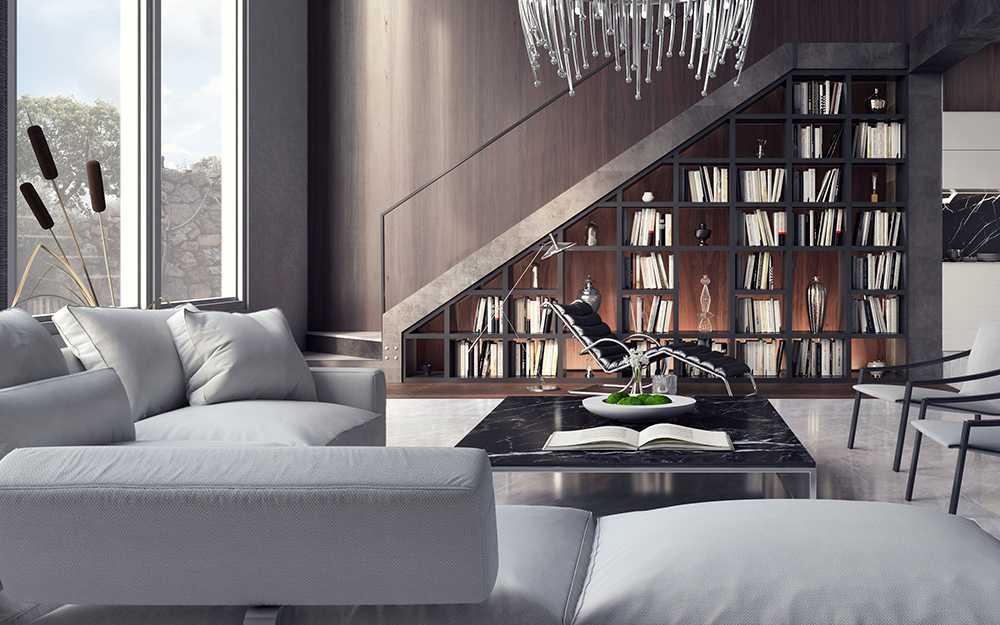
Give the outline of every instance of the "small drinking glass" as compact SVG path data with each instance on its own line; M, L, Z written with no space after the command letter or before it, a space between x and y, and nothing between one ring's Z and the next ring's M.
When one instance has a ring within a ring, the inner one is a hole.
M677 389L677 375L654 375L652 378L652 388L653 394L660 395L676 395Z

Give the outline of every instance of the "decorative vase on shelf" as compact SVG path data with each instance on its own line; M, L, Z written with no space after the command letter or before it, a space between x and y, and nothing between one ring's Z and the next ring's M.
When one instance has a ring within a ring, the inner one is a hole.
M645 191L641 197L642 201L648 203L653 201L654 200L654 196L652 192L648 191Z
M712 282L707 275L703 275L699 282L703 285L700 297L701 312L698 313L699 323L698 329L700 333L709 333L713 331L713 325L711 321L715 314L710 312L711 301L711 297L708 286Z
M706 222L701 222L699 226L694 233L697 240L699 240L699 246L706 246L706 242L710 237L712 233L712 230L707 228Z
M883 113L886 111L887 101L884 97L879 94L879 91L876 87L873 94L866 99L866 106L869 113Z
M814 276L812 282L807 286L806 293L806 299L808 319L811 333L816 334L822 332L825 319L825 315L827 299L827 288L820 280L818 276Z
M539 267L538 263L532 262L530 265L531 278L532 284L532 288L535 289L541 288L539 286Z
M585 281L582 289L578 292L577 299L584 302L588 303L595 312L597 312L600 306L602 299L601 293L599 291L594 285L592 278L588 275Z
M587 225L585 231L585 241L587 246L598 246L598 235L599 231L596 222L590 221Z

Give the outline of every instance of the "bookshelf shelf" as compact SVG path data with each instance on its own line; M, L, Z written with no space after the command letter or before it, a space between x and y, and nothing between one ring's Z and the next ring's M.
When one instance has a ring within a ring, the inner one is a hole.
M503 304L504 319L524 314L519 299L573 301L588 275L603 295L600 317L622 337L640 331L662 341L699 339L750 363L758 377L788 381L847 380L870 360L879 359L892 364L906 361L907 297L907 184L905 75L846 70L827 74L793 72L760 92L757 98L708 128L557 229L556 239L578 243L565 253L537 263L538 288L531 287L529 274ZM539 241L404 333L404 381L453 381L469 374L468 358L458 353L478 337L474 320L480 298L502 301L538 249ZM581 380L591 363L571 334L557 325L537 334L512 331L509 325L481 338L493 351L479 358L493 360L479 381L538 378L524 373L526 344L547 368L545 378ZM861 260L898 252L898 289L857 289ZM900 158L867 158L855 155L858 129L868 129L867 141L881 141L887 136L876 133L898 124ZM860 308L868 301L898 309L898 330L891 333L858 332ZM810 333L804 291L816 275L829 289L823 332ZM657 256L664 266L655 288L632 288L636 277L647 279L635 259ZM709 276L713 332L699 332L701 276ZM887 101L887 111L870 114L865 101L877 88ZM811 216L814 240L831 244L801 244L796 235ZM665 310L659 331L645 333L653 307ZM585 233L590 221L598 225L598 245L587 247ZM712 232L705 246L699 245L694 232L703 222ZM746 314L763 314L772 325L746 325ZM772 238L750 234L755 214ZM855 238L861 225L872 229L865 245ZM648 238L634 239L649 222L656 223ZM771 288L742 288L749 278ZM750 258L761 272L748 277L747 264ZM873 245L871 241L891 241L897 220L895 245ZM431 365L432 376L422 375L426 364ZM610 377L594 366L596 377ZM877 199L871 198L874 173Z

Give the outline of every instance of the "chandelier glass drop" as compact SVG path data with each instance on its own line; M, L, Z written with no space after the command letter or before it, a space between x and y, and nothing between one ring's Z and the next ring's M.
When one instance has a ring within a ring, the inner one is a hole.
M695 80L704 80L701 96L707 95L708 80L715 77L717 66L726 63L726 53L733 47L737 75L734 85L738 86L744 63L752 23L754 0L518 0L527 53L537 88L541 83L538 74L541 59L547 54L559 77L567 80L570 96L575 95L574 82L582 79L581 71L591 68L587 56L598 57L602 48L604 57L615 56L615 69L620 72L624 65L626 83L635 82L635 99L641 99L641 82L651 83L654 52L656 59L656 71L661 71L666 37L666 57L671 58L678 39L677 56L688 56L688 68L695 71Z

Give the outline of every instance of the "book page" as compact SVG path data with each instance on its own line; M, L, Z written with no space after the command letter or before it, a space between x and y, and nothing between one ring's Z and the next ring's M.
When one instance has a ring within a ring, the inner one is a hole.
M726 432L701 430L668 423L651 425L639 433L639 448L673 448L680 449L699 448L722 449L727 450L732 449L732 444Z
M555 431L544 444L543 450L576 449L620 449L633 450L638 448L639 432L628 428L615 426L605 426L571 431Z

